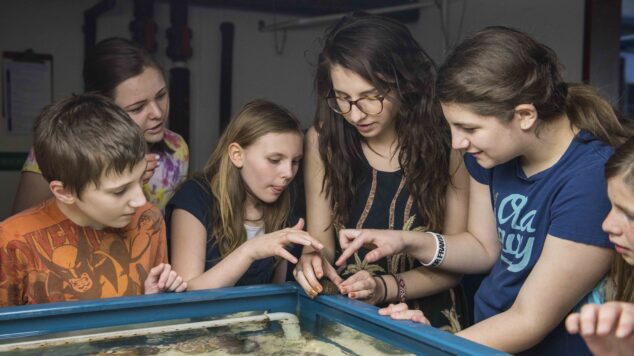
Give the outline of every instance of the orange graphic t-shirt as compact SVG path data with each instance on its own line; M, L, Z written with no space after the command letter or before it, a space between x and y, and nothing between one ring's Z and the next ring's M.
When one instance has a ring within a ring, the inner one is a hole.
M101 230L79 226L66 217L59 209L54 198L12 217L0 223L0 306L5 306L103 298L143 294L143 286L150 269L167 260L165 225L160 211L149 203L138 209L129 226L120 229L108 228Z

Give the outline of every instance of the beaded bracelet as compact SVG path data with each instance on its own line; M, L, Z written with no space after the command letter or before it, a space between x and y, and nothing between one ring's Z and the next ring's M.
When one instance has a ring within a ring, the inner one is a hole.
M381 274L378 277L382 282L384 288L384 292L383 296L381 300L378 304L380 305L384 304L387 298L387 287L386 282Z
M436 250L434 256L430 262L426 263L420 261L422 265L427 267L432 266L430 267L435 267L439 265L443 262L445 256L446 250L446 246L444 236L441 234L433 232L427 232L435 238L436 244Z
M394 274L391 274L394 278L398 287L398 290L397 295L401 303L405 303L407 299L406 296L406 286L404 281L398 274L392 273Z

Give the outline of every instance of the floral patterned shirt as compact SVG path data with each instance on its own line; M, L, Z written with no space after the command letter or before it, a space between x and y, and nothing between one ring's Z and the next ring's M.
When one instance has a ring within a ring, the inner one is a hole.
M162 211L173 194L177 185L187 177L189 161L189 153L188 146L184 139L176 133L165 129L164 139L161 144L156 144L149 148L149 153L154 153L160 156L159 160L160 165L156 167L154 173L148 182L144 186L144 192L148 200ZM22 172L41 173L32 148L22 168Z

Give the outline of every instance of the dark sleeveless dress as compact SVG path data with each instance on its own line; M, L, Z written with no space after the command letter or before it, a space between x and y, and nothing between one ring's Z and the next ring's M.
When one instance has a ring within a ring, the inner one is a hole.
M350 216L345 228L384 229L408 230L421 229L426 225L422 218L418 213L415 201L410 194L401 170L394 172L385 172L374 170L366 160L364 167L363 178L358 180L356 195L351 205ZM451 332L456 332L468 326L470 317L462 290L458 286L435 295L407 301L409 307L422 310L433 326ZM381 267L384 271L378 271L375 275L401 273L421 266L420 262L406 254L402 253L378 260L375 264ZM358 252L358 256L362 260L368 251L362 247ZM354 256L347 261L349 266L355 264ZM376 266L371 269L377 270Z

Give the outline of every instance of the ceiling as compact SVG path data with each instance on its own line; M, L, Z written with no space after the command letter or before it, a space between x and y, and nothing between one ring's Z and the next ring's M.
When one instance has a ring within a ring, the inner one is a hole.
M400 5L417 3L417 0L190 0L190 3L207 6L240 9L245 10L277 13L307 17L350 12L357 10L364 10L376 8L389 7ZM393 13L390 15L403 21L408 22L417 21L418 17L418 10L408 10Z

